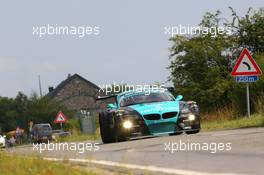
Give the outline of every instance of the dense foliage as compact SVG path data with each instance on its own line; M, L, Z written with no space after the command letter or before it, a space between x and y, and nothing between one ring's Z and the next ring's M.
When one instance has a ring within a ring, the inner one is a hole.
M202 33L190 36L187 35L183 36L178 35L171 38L173 44L170 50L171 54L171 63L169 67L171 74L170 79L173 83L177 92L184 95L186 99L196 100L200 105L203 112L208 112L227 105L235 107L237 111L245 113L246 107L245 101L246 99L245 94L246 92L244 83L236 83L230 75L235 62L243 48L248 48L260 66L263 71L264 69L264 9L260 9L256 11L249 9L247 13L244 17L239 17L234 10L230 7L232 20L229 21L221 17L220 10L215 13L206 13L201 22L199 27L218 27L222 26L230 28L232 32L228 33L227 32L219 33L214 37L209 33L207 34ZM256 83L250 84L252 102L254 102L257 97L263 95L264 91L264 78L262 78ZM254 103L251 103L254 110Z
M18 126L27 130L28 128L28 122L32 120L35 123L43 123L41 122L53 124L53 121L59 110L61 110L65 113L68 118L72 118L73 114L72 112L67 110L64 106L46 96L41 98L34 94L28 97L20 91L15 98L0 97L0 127L4 133L5 131L15 130L17 126ZM58 127L57 125L53 125L54 128Z

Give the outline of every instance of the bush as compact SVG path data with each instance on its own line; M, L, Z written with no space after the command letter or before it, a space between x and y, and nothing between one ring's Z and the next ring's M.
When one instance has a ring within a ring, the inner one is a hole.
M240 113L242 115L246 115L246 88L244 83L236 83L230 74L236 61L239 56L242 49L247 47L253 55L261 69L264 70L264 55L263 38L259 37L264 32L264 9L262 8L255 11L251 9L242 17L239 17L234 10L230 7L232 13L231 17L231 21L226 20L222 17L220 11L213 13L207 12L204 16L200 24L200 27L217 27L221 24L232 29L232 34L223 33L212 37L210 33L204 34L199 34L190 36L186 35L176 35L171 38L172 45L170 49L170 58L171 62L168 68L171 73L169 80L173 82L177 94L181 94L188 100L195 100L199 105L202 112L213 112L227 105L233 105L233 110ZM259 81L250 84L250 95L252 101L262 93L264 93L264 78L262 75ZM254 103L251 103L253 112L258 107L254 107Z
M69 110L64 106L60 103L54 100L53 100L46 96L40 98L35 93L28 97L20 91L16 97L17 98L12 98L0 97L0 127L4 133L14 129L18 126L21 128L25 129L25 132L28 132L28 122L31 121L35 123L50 123L54 129L60 129L60 125L52 124L58 112L62 110L69 120L73 119L75 114L74 112Z
M222 120L229 120L234 119L239 117L236 117L240 115L236 112L232 106L227 106L225 107L220 108L222 107L220 107L213 112L205 113L202 114L201 117L202 115L202 120L205 121Z
M260 96L255 99L254 102L255 112L257 113L264 114L264 94Z
M65 123L65 130L68 130L72 132L72 134L80 134L81 132L80 122L79 119L75 118L74 119L70 119L66 125Z

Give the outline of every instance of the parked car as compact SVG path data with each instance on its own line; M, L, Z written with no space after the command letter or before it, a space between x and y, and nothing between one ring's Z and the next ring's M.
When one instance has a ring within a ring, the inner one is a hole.
M5 148L6 146L6 136L4 136L0 135L0 148Z
M52 141L52 128L50 124L48 123L42 123L40 124L35 124L32 129L33 131L33 141L39 143L43 142Z

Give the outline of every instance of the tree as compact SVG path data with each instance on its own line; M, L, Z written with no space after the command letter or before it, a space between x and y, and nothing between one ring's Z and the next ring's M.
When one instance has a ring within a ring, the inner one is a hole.
M3 131L7 131L14 130L17 125L27 130L28 128L28 122L32 120L35 123L49 123L53 124L53 121L58 112L58 111L62 110L66 114L69 119L73 118L74 114L72 111L70 111L64 106L58 102L55 101L46 96L39 98L35 92L29 97L28 97L20 91L14 99L10 98L0 97L0 127ZM59 126L53 125L55 128Z
M171 56L171 63L169 67L171 74L170 79L173 83L177 92L184 95L186 99L196 100L200 104L202 111L209 111L219 107L219 106L230 105L238 106L238 111L242 111L241 109L245 108L245 98L241 99L241 95L244 95L244 85L236 83L230 75L233 63L234 63L243 47L248 47L251 51L261 56L256 56L258 59L263 58L263 44L264 40L263 35L264 19L263 10L255 11L249 10L245 16L240 19L231 7L232 13L233 21L229 22L219 16L222 14L218 10L215 14L207 12L200 23L200 28L219 28L221 25L232 30L232 33L225 32L219 33L215 36L209 33L199 33L193 36L176 36L171 38L170 40L173 44L170 50ZM263 81L260 81L253 85L253 91L259 92L259 90L263 92Z

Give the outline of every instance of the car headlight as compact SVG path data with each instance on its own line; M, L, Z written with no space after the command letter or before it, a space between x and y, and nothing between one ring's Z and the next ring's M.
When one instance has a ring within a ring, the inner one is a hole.
M130 129L132 126L132 122L128 120L123 122L123 127L126 129Z
M194 114L190 114L188 117L188 119L192 121L195 120L195 115Z

